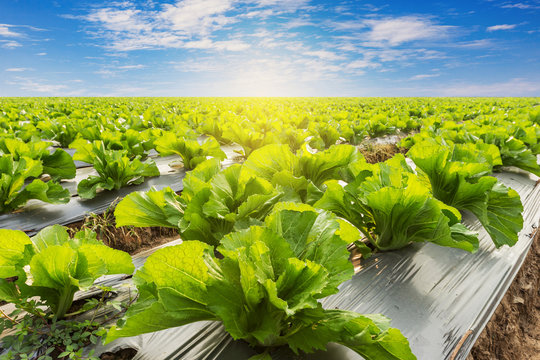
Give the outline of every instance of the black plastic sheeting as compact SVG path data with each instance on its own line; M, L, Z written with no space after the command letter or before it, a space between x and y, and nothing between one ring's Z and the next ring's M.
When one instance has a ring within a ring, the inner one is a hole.
M515 246L496 249L485 231L474 217L465 214L464 223L470 228L480 233L480 250L474 255L458 249L440 247L430 243L413 245L398 251L382 253L362 262L361 268L351 280L342 284L339 293L323 300L324 307L345 309L363 313L381 313L391 318L393 327L399 328L409 340L412 350L420 360L449 359L464 360L503 297L521 266L532 243L531 233L538 224L540 216L540 186L535 186L536 178L525 174L513 173L503 173L496 175L504 184L513 188L520 194L524 207L524 227ZM106 346L97 348L97 354L129 347L138 350L135 360L183 359L210 360L244 360L257 353L245 343L233 340L218 322L200 322L185 326L118 340ZM289 360L293 359L322 360L334 359L349 360L362 359L361 356L341 345L329 344L327 351L297 357L285 348L273 354L273 360ZM125 295L131 279L122 280L118 277L108 277L103 284L117 288ZM134 262L137 267L141 267L149 253L135 257ZM179 244L179 240L164 246Z

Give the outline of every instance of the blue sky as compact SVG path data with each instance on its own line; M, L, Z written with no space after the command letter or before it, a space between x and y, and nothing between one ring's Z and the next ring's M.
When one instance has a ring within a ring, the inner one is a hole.
M73 1L2 0L0 4L0 96L389 96L540 96L540 0L476 0L447 2L399 1L221 0L141 1Z

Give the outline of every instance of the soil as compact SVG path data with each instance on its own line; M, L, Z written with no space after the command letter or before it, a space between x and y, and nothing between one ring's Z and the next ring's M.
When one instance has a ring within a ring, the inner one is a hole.
M127 252L132 255L150 248L178 239L179 235L176 229L160 227L145 227L139 228L131 226L116 228L114 220L107 219L107 213L103 215L92 215L81 221L67 225L68 228L75 232L84 228L88 228L95 231L100 239L107 245L113 248Z
M407 149L399 147L395 144L370 144L369 146L361 147L360 146L359 150L365 158L367 162L372 164L385 161L393 157L395 154L400 153L405 154L407 151Z
M536 231L531 249L524 263L511 286L486 327L478 339L467 359L468 360L540 360L540 231Z

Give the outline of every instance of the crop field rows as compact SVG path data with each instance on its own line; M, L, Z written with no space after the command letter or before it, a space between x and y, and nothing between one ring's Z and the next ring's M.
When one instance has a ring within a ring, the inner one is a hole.
M0 301L0 359L119 359L133 348L130 358L211 359L414 359L418 358L465 359L522 264L532 242L531 235L539 220L540 98L0 98ZM135 240L151 250L133 256L120 250L141 251L125 241ZM180 237L174 244L159 244Z

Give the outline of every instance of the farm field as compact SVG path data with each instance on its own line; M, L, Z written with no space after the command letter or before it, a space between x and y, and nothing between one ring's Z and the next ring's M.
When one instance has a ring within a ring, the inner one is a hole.
M0 98L0 325L0 358L73 359L171 358L246 359L472 359L511 358L519 353L533 360L538 348L538 273L538 244L540 153L540 98L310 98L124 97L96 98L88 97L10 98ZM520 330L506 333L505 323ZM503 339L513 335L512 345Z

